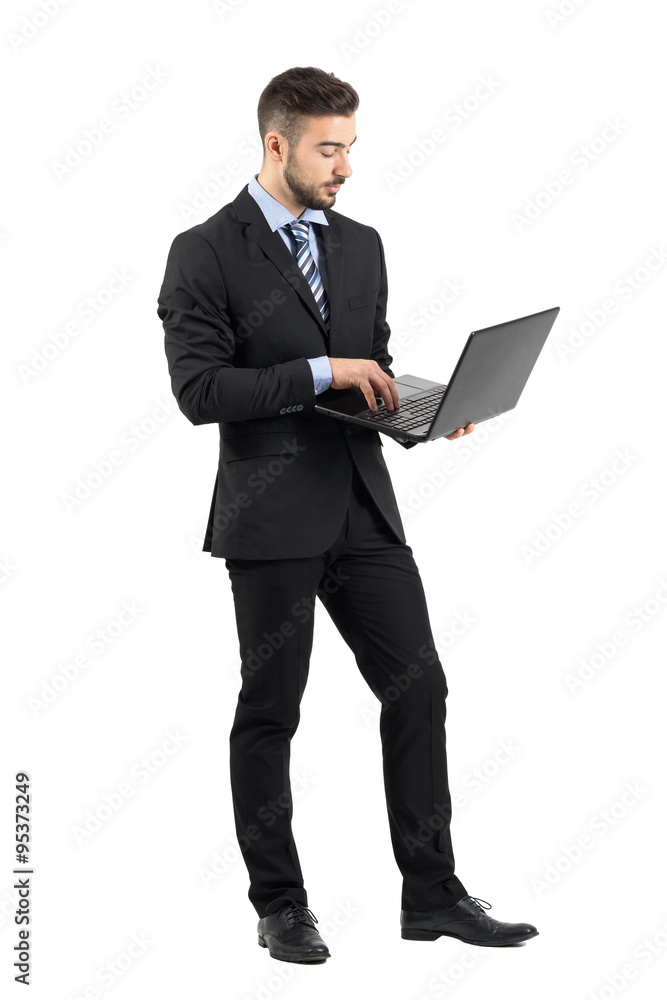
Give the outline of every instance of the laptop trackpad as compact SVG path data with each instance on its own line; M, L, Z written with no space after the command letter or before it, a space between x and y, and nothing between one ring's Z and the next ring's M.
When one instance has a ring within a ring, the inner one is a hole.
M414 376L407 375L395 379L394 383L398 392L399 400L410 398L418 398L423 395L426 395L434 389L442 386L442 383L438 383Z

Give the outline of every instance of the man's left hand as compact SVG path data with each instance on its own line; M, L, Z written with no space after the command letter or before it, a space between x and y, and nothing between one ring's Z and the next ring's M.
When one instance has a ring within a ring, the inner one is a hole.
M445 435L446 439L450 440L454 440L459 438L472 432L475 427L475 423L468 423L465 428L459 427L456 431L449 435Z

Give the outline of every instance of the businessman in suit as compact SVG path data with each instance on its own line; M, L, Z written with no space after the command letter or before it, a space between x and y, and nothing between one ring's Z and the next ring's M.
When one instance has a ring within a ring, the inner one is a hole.
M392 848L403 878L400 921L402 938L425 941L448 935L478 945L510 945L538 934L533 925L501 922L486 915L489 904L470 896L454 871L445 733L447 685L432 635L422 583L404 532L378 432L316 414L315 402L357 387L374 409L380 397L389 410L400 406L388 351L387 276L383 247L378 232L333 210L339 190L353 175L348 156L356 139L357 91L333 75L312 67L297 67L272 78L259 99L258 121L264 149L262 167L237 196L209 219L176 236L171 246L158 303L172 388L180 409L193 424L218 423L220 432L219 460L203 550L225 560L232 587L241 661L241 688L230 738L230 770L236 831L250 878L249 898L259 915L258 940L276 959L317 964L331 957L310 908L291 827L290 742L297 728L312 646L315 601L318 597L354 655L362 675L381 704L380 723L384 783ZM447 436L452 440L474 430L471 424Z

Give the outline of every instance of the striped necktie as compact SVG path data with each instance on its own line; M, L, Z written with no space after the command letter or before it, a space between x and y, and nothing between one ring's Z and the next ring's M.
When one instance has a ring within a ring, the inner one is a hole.
M297 221L284 226L292 235L296 244L296 259L308 283L320 311L326 329L329 330L329 303L321 276L310 250L309 237L309 221L301 222Z

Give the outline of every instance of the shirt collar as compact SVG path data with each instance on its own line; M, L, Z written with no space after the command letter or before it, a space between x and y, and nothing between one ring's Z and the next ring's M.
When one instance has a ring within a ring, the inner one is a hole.
M290 222L299 221L308 221L328 225L328 221L323 211L306 208L298 220L292 213L265 190L257 180L258 174L254 174L248 185L249 194L256 200L273 232Z

